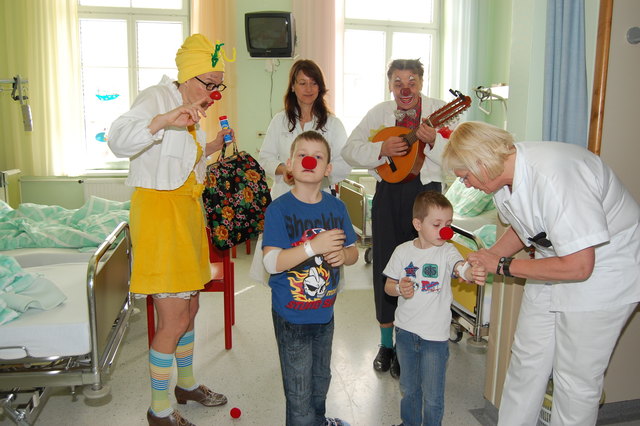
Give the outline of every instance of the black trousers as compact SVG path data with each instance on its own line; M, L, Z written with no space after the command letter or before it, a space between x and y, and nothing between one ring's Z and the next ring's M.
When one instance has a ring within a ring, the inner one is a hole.
M394 322L394 315L397 304L397 297L388 296L384 291L386 279L383 272L394 250L399 244L414 239L418 234L412 224L412 213L413 203L417 194L427 190L442 191L442 186L440 182L432 182L426 185L422 184L418 176L410 182L393 184L382 181L377 183L375 195L372 204L372 257L373 283L376 313L376 318L380 324Z

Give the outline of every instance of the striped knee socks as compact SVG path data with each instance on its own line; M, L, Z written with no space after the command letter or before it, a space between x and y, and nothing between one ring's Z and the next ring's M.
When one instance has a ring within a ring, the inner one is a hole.
M196 388L197 384L193 375L193 358L194 336L194 331L192 330L183 335L178 342L175 354L176 362L178 369L177 386L187 390L192 390Z
M168 387L173 361L173 354L166 354L158 352L150 348L149 355L150 376L151 380L152 394L151 410L153 414L159 417L165 417L171 415L173 409L168 398Z

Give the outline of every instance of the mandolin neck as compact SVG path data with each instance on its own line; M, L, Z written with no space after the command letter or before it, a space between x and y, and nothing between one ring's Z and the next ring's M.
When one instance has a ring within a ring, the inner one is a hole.
M402 138L406 141L410 148L415 142L419 140L417 136L417 131L419 127L417 127L408 133L404 135L402 135Z

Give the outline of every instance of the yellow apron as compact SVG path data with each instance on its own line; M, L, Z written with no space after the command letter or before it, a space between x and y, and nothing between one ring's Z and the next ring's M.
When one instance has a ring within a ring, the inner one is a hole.
M211 278L209 259L209 246L206 233L201 197L205 185L196 183L195 173L192 171L183 185L175 190L158 190L136 187L132 195L130 213L130 223L133 252L133 262L130 292L144 294L173 293L201 290ZM197 149L196 164L202 156L202 148L196 141ZM189 130L195 141L195 131Z

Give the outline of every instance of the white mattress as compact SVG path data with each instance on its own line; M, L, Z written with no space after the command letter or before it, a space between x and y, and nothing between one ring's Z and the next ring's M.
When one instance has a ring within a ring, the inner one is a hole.
M67 263L88 262L95 251L94 249L88 251L82 252L77 249L65 248L26 248L4 251L0 251L0 255L13 256L22 268Z
M90 330L86 291L87 262L80 263L68 263L25 268L25 272L41 274L50 280L67 296L67 300L62 304L51 310L46 311L30 309L13 321L0 326L0 347L15 346L25 346L32 357L63 356L69 356L87 354L90 350ZM0 349L0 359L19 359L27 355L23 349Z

